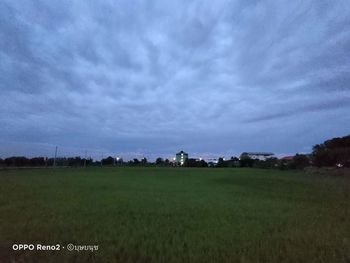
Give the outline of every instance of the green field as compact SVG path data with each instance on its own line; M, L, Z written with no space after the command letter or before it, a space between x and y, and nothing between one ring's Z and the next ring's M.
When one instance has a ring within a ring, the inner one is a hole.
M0 262L308 262L350 262L350 177L311 176L298 172L248 169L182 168L68 168L64 169L0 170ZM11 247L15 243L66 244L99 245L99 251L77 251L13 251Z

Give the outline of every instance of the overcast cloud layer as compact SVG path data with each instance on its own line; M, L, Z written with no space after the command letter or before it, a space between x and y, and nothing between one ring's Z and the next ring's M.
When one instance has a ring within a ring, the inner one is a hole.
M348 135L350 130L350 0L254 1L19 1L0 1L0 156L53 154L53 146L58 145L61 153L70 155L81 154L87 150L91 153L120 154L127 157L146 155L153 158L157 155L167 157L182 149L194 156L236 155L243 151L270 151L280 154L310 151L313 145L331 137Z

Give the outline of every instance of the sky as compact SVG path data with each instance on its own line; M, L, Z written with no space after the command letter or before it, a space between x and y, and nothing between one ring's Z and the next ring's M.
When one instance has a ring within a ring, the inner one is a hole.
M0 157L15 155L37 156L42 155L52 156L56 145L60 155L74 156L88 154L95 158L112 154L126 159L146 156L150 159L158 157L170 157L182 149L192 157L238 156L242 151L268 151L280 155L311 152L312 146L327 139L350 134L350 0L329 1L325 0L278 1L272 0L202 1L111 1L23 1L1 0L0 5Z

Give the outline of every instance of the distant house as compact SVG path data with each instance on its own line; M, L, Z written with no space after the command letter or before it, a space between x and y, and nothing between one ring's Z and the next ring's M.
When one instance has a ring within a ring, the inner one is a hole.
M293 161L294 156L285 156L280 159L283 161Z
M207 160L208 166L212 167L217 165L218 161L218 159L214 158L208 158Z
M274 157L274 153L268 152L243 152L240 157L240 159L248 158L262 160L266 160L266 159Z
M175 161L177 165L179 165L183 166L185 162L188 158L188 154L183 151L178 152L180 153L176 153Z

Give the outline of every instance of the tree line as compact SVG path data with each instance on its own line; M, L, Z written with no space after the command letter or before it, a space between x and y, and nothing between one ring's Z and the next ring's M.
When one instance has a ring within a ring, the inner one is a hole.
M219 167L245 167L266 168L293 169L303 169L309 166L322 167L350 167L350 135L347 136L334 138L326 141L324 143L313 146L311 154L297 154L289 159L267 158L266 160L252 159L249 156L233 157L229 160L224 160L220 158L217 165Z
M310 156L303 154L297 154L290 159L289 160L279 159L275 157L268 158L264 160L257 159L253 159L248 156L241 156L240 158L236 157L232 157L228 160L224 160L223 158L219 158L218 163L215 167L233 167L231 168L239 167L243 167L258 168L267 169L276 168L284 170L289 169L302 169L306 167L311 165Z
M302 169L309 166L324 167L350 167L350 135L344 137L331 139L314 146L311 154L297 154L289 159L267 158L266 160L252 159L248 156L232 157L228 160L224 160L223 158L219 158L217 163L215 164L202 160L198 160L190 158L186 160L183 166L188 167L245 167L264 168L268 169L272 168L285 169ZM95 166L148 166L167 167L174 166L174 163L166 159L159 157L153 162L149 162L146 158L124 161L120 158L116 158L109 156L98 161L91 158L71 157L63 157L55 158L39 157L29 158L22 156L15 156L2 159L0 157L0 167L41 167L64 166L72 167Z

